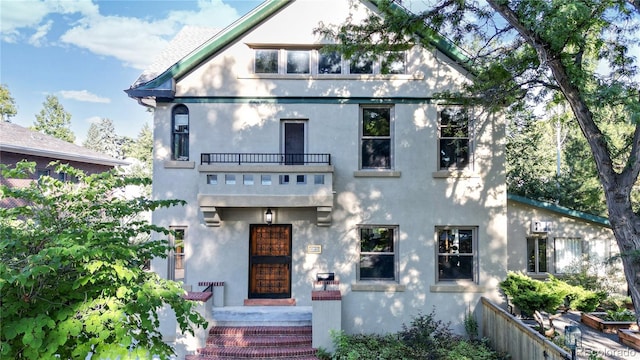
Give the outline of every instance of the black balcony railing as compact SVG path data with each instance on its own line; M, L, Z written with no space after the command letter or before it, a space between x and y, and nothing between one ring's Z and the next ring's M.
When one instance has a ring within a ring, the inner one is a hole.
M331 165L331 154L295 154L273 153L201 153L201 165L221 163L232 164L268 164L291 165L326 164Z

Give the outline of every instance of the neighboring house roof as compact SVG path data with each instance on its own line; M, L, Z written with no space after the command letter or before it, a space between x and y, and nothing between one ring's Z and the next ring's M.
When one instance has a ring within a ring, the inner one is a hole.
M129 165L126 161L113 158L109 156L65 141L9 122L0 121L0 151L36 156L47 157L62 160L72 161L110 166Z
M140 99L149 97L164 98L173 98L175 94L174 82L221 50L266 19L290 3L290 0L268 0L226 28L216 33L209 33L203 29L189 29L184 33L177 35L182 39L174 39L158 61L142 74L126 92L130 97ZM470 70L466 65L469 61L454 44L442 37L438 38L422 34L418 34L426 38L436 48L457 63ZM396 4L395 8L399 11L409 11ZM379 0L369 0L375 6Z
M611 227L609 220L606 218L560 206L555 204L536 200L512 194L507 195L508 200L514 201L526 205L555 213L560 215L577 219L601 225L607 227Z

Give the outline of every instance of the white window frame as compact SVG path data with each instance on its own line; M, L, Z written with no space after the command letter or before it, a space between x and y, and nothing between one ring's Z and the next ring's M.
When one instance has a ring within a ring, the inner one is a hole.
M167 258L168 270L167 275L167 279L175 281L179 281L186 282L186 258L185 253L187 240L187 227L183 226L171 226L169 229L174 232L169 235L168 244L172 249L170 249ZM179 242L182 242L181 252L179 252ZM181 233L183 239L179 239ZM179 274L181 270L183 274Z
M357 281L362 282L386 282L399 283L399 263L398 265L399 253L399 225L377 225L361 224L357 226L358 255L357 270ZM369 256L371 255L380 255L393 256L393 278L362 278L361 271L361 264L363 260L363 256ZM392 231L392 243L393 249L389 252L363 252L361 247L362 237L362 230L367 229L380 229L383 228Z
M189 131L190 122L189 117L189 110L187 106L183 104L180 104L173 107L172 112L171 127L172 125L171 134L171 154L172 160L184 161L188 161L190 156ZM183 127L177 127L178 120ZM187 154L182 154L183 151ZM182 112L186 110L186 113Z
M526 253L527 259L527 272L533 274L544 274L549 273L550 261L549 251L550 251L549 243L549 239L546 237L527 237L527 249ZM546 269L541 269L540 248L540 244L542 240L546 243L545 248L544 260L546 265ZM529 251L531 244L533 247L534 253L532 259ZM533 265L533 271L531 271L530 265Z
M473 122L471 109L460 106L446 106L448 107L443 107L438 110L438 136L437 151L438 151L437 162L438 170L444 171L451 170L455 171L458 170L462 170L473 169L474 158L473 143L474 136L472 126ZM467 131L466 136L441 136L444 129L450 127L442 125L442 113L449 110L459 110L465 112L467 116ZM442 140L452 140L454 141L467 140L467 151L466 164L461 165L457 165L458 161L456 160L452 161L450 166L442 166L444 155L442 145Z
M359 170L394 170L394 155L395 151L394 138L394 131L395 105L361 105L359 111L359 143L358 147L359 155ZM369 136L364 134L364 113L365 109L388 109L389 113L389 136ZM363 148L365 141L372 140L389 140L389 165L385 167L364 166L364 159Z
M457 282L469 282L478 283L479 264L478 253L478 226L437 226L435 229L435 241L436 259L435 263L436 269L436 282L444 283ZM471 267L467 270L471 271L471 277L450 277L445 275L446 271L452 274L456 272L456 267L462 268L462 264L459 260L463 258L471 258ZM460 230L471 231L472 241L471 248L471 252L466 252L460 253L460 242L459 234ZM442 231L451 232L454 237L451 243L446 239L440 238ZM441 243L442 240L446 243Z

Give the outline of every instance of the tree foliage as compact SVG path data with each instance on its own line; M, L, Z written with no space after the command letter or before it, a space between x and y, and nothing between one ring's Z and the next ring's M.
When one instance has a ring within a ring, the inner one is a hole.
M116 134L113 122L107 118L101 118L98 123L92 122L88 130L87 136L83 144L84 147L110 156L114 158L123 158L120 143L120 137Z
M402 10L398 4L388 0L375 0L384 17L373 17L363 25L346 23L336 27L320 27L318 34L337 40L346 54L361 52L381 53L399 45L415 44L430 48L444 41L443 36L468 52L458 57L461 65L469 70L474 79L456 92L442 92L441 97L465 103L478 103L488 109L513 113L535 108L540 104L550 103L567 107L589 148L589 154L602 187L608 216L622 256L625 274L633 302L640 305L640 216L632 194L640 172L640 103L637 60L629 51L638 46L640 25L640 0L563 0L541 1L523 0L479 1L435 0L427 10L416 14ZM624 133L629 145L619 149L612 141L612 134L606 131L608 124L616 128L622 125L630 125L630 131Z
M14 98L12 97L8 87L4 84L0 84L0 117L1 115L0 121L5 121L10 122L10 117L17 115L17 110Z
M204 319L193 310L193 303L182 298L184 291L179 283L163 279L155 273L143 270L152 257L165 257L168 250L167 241L148 241L150 233L170 234L167 229L155 226L137 216L144 211L185 204L177 200L150 200L143 198L126 199L122 195L126 186L146 184L150 181L121 176L115 171L89 175L65 165L58 165L56 171L68 174L78 182L65 182L46 176L24 188L1 187L3 197L21 199L28 205L11 208L0 208L0 326L0 358L23 359L85 359L90 353L97 358L150 358L153 354L167 359L173 352L172 348L163 342L159 330L159 310L168 305L174 310L181 330L193 333L192 326L206 326ZM2 165L2 175L6 178L24 177L35 170L35 163L20 162L14 170Z
M68 142L73 143L75 140L75 136L70 128L71 118L71 114L66 111L55 95L48 95L43 103L43 107L39 113L35 115L36 117L32 129Z

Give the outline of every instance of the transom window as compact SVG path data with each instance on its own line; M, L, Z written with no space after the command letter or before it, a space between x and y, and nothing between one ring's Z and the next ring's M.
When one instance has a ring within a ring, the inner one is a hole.
M476 254L477 230L473 227L441 227L436 230L437 234L438 252L438 269L437 273L438 281L468 280L472 281L476 281Z
M380 280L393 281L397 280L397 246L396 241L398 228L395 226L360 226L358 229L360 245L360 256L358 270L358 280Z
M439 134L439 167L441 170L456 169L463 169L469 166L470 162L470 147L469 124L469 119L467 111L462 108L448 108L440 111Z
M379 106L375 107L361 107L361 145L360 149L361 165L361 169L391 169L392 165L392 108L387 106L384 107Z

